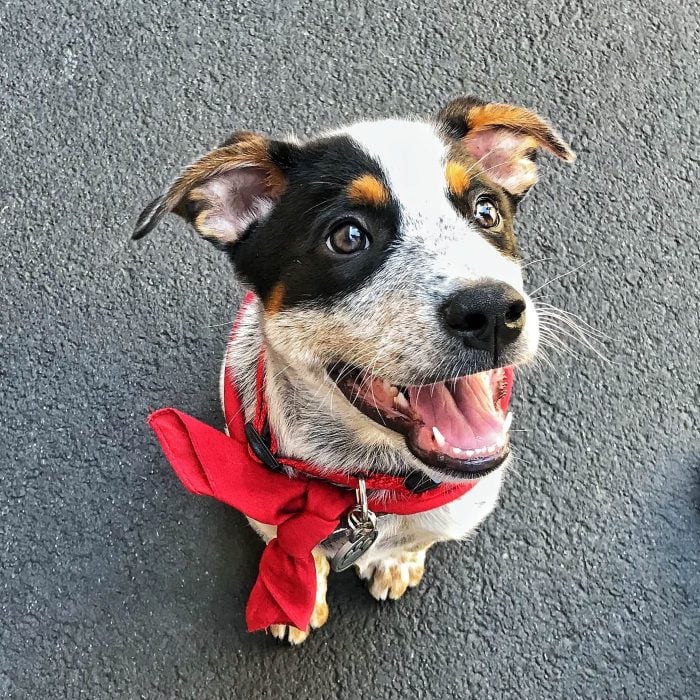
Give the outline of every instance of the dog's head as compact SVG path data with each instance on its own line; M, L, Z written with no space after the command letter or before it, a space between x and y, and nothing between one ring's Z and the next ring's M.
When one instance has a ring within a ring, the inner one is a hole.
M432 122L392 120L359 123L304 143L274 140L252 133L239 133L188 167L164 194L147 207L136 224L135 239L147 234L169 211L186 218L198 232L228 253L241 279L253 288L264 304L263 327L267 343L287 364L319 385L330 379L345 398L334 401L334 410L364 413L368 430L400 432L408 448L432 474L474 477L498 467L508 453L508 404L513 366L530 360L537 351L539 332L536 310L524 290L513 223L517 203L537 179L535 155L540 148L570 162L575 156L556 131L536 114L519 107L462 98L449 103Z

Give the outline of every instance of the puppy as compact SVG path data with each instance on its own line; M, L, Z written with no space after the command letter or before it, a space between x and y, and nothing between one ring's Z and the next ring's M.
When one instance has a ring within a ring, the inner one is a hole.
M145 236L169 211L178 214L229 257L240 280L251 292L227 349L222 370L222 395L228 372L248 423L263 400L276 452L314 466L314 477L334 483L339 475L368 479L370 501L392 496L372 487L372 477L401 478L412 493L468 485L468 489L445 504L410 514L387 513L373 520L373 537L353 563L376 600L397 599L422 579L427 549L436 542L463 538L493 510L509 458L509 397L514 367L533 359L539 344L538 314L524 289L513 221L518 203L537 179L535 153L541 148L568 162L575 160L570 148L547 122L526 108L465 98L454 99L431 121L391 119L358 123L304 142L270 139L253 132L239 132L188 167L164 194L146 208L137 222L134 238ZM314 603L308 626L270 624L273 635L299 644L329 617L325 597L329 560L338 556L339 540L330 535L312 550L317 575ZM249 519L266 542L276 537L276 526ZM254 432L250 439L263 442L264 462L270 439ZM282 468L294 479L309 477L286 465ZM266 378L260 387L260 366Z

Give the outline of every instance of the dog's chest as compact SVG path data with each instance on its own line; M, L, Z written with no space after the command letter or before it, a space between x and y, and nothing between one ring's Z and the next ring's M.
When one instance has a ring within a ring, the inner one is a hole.
M376 561L391 558L407 551L422 549L437 541L446 541L464 538L491 512L496 504L502 481L502 475L500 470L483 479L462 497L450 503L432 510L412 515L380 515L377 520L378 537L371 549L358 560L358 565L362 567L370 565ZM327 555L332 556L337 551L337 546L322 547Z
M370 550L355 562L362 569L381 561L390 560L407 552L424 549L438 541L458 540L464 538L488 516L496 504L502 481L502 476L500 470L483 479L472 489L459 499L435 509L413 515L382 515L377 519L378 537ZM249 518L250 523L266 542L276 536L276 527L255 521ZM320 545L327 557L333 558L340 546L337 542L331 546Z

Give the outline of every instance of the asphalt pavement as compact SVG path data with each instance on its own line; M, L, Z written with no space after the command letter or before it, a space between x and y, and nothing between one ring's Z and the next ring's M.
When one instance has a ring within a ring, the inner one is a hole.
M0 286L0 696L15 698L602 698L700 698L700 450L698 418L700 256L698 243L699 27L697 4L685 2L417 2L169 2L7 2L0 9ZM579 155L573 167L542 157L542 181L523 204L518 223L529 288L542 287L542 300L573 312L606 336L598 356L566 338L570 349L519 375L514 404L518 464L507 480L500 508L469 541L434 548L421 586L397 603L376 603L351 572L331 577L329 623L297 650L244 631L244 608L262 546L240 515L218 503L186 494L144 423L149 410L172 404L218 426L217 375L229 325L240 296L225 259L176 220L136 245L128 239L136 214L182 166L238 128L304 136L345 121L391 115L428 115L459 93L515 102L538 109L558 126Z

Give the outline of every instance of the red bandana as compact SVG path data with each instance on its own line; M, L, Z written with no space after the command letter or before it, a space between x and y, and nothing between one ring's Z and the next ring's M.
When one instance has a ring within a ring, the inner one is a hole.
M278 463L301 473L298 478L291 478L264 465L252 450L246 435L244 413L228 368L224 382L224 409L229 436L173 408L165 408L150 414L148 421L155 433L167 458L187 490L194 494L214 497L254 519L277 527L277 536L266 545L259 566L259 574L247 604L246 617L249 632L261 630L273 624L292 625L302 630L307 628L315 603L316 573L312 550L338 527L343 517L356 503L354 489L358 488L358 477L323 470L313 464L277 455L277 443L272 435L270 448ZM443 484L423 493L415 493L406 487L403 476L375 475L366 477L369 508L378 514L387 513L406 515L427 511L458 499L477 483ZM264 354L261 353L258 369L256 416L252 422L258 434L262 433L267 420L264 386ZM233 339L244 309L256 298L250 293L246 296L231 333ZM373 497L371 490L384 490L384 498Z

